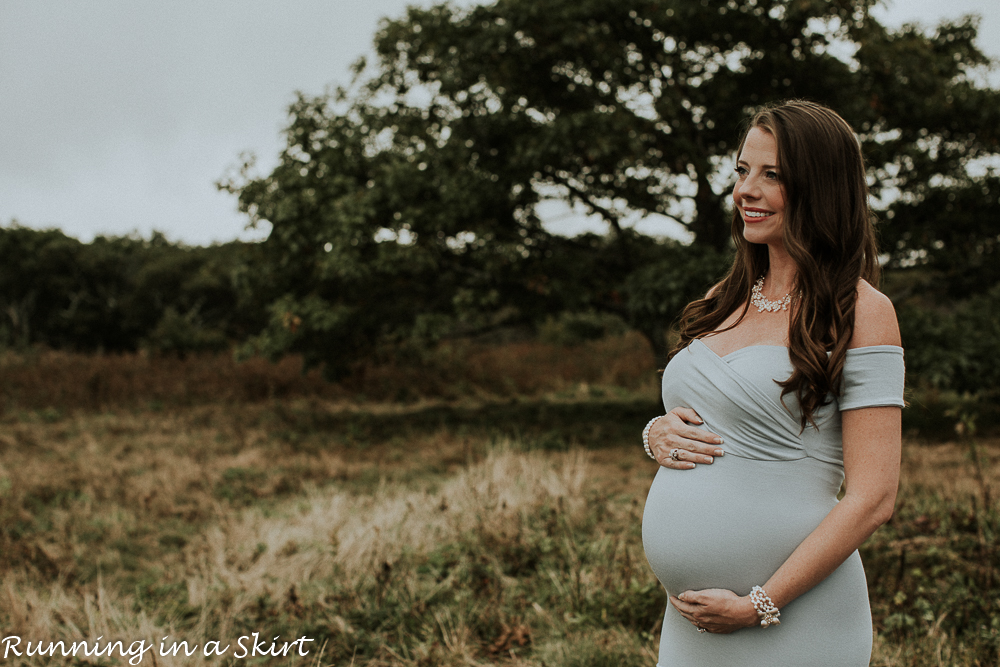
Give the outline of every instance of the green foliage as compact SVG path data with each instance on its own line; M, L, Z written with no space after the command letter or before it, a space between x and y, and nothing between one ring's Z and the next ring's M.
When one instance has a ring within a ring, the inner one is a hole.
M401 17L384 21L373 39L377 57L370 67L359 61L351 87L323 97L299 96L290 108L285 147L270 174L252 175L252 164L221 187L235 193L252 223L271 223L267 242L195 248L168 243L162 236L105 238L84 244L57 231L35 231L13 225L0 229L0 346L118 351L142 349L178 355L239 345L244 355L298 355L333 378L362 374L370 360L392 354L423 356L448 339L539 331L545 340L570 345L614 330L619 321L647 337L659 362L667 350L666 332L685 304L701 295L726 270L729 242L728 184L740 125L757 105L790 97L810 98L835 107L861 134L892 283L906 287L889 291L900 312L910 375L921 387L977 397L996 392L1000 379L991 361L1000 349L998 237L992 223L1000 210L1000 92L977 83L990 66L978 47L975 18L943 23L929 35L911 26L889 31L868 15L872 0L703 0L498 0L482 6L411 8ZM538 205L555 198L604 219L608 234L552 235L542 226ZM631 224L649 213L672 219L689 233L691 245L642 235Z
M660 337L655 348L661 357L667 343L662 332L690 301L704 297L708 289L721 278L731 263L731 257L706 246L694 246L689 248L676 248L662 260L645 265L628 276L625 285L628 307L639 329L651 337L658 333Z
M998 596L1000 556L997 545L1000 534L1000 516L989 481L991 463L985 449L973 438L976 429L974 415L961 414L957 429L971 465L972 494L955 501L918 485L915 493L903 494L891 521L871 538L862 548L872 599L877 600L872 612L883 633L898 640L916 636L960 637L977 655L979 664L993 664L1000 658L1000 600Z
M882 227L884 245L890 253L889 269L898 273L913 273L913 281L921 296L947 300L962 299L987 291L1000 283L1000 239L996 233L995 221L1000 210L1000 175L992 167L983 178L949 177L939 185L923 189L917 196L894 203L886 213L887 221ZM966 151L970 158L981 152L970 148ZM944 179L939 172L934 179Z
M995 360L1000 357L1000 283L984 294L979 294L950 308L939 305L912 304L900 309L900 324L904 345L907 349L907 370L926 385L941 390L948 390L977 397L984 400L996 400L1000 391L1000 369Z
M628 329L623 320L617 316L590 311L579 313L565 312L556 317L549 317L540 326L538 331L539 339L542 343L566 346L577 345L588 340L596 340L612 335L621 335Z
M173 306L169 306L163 311L163 315L155 327L144 339L144 347L166 353L182 354L192 351L217 351L227 348L228 342L221 331L208 329L201 322L197 312L193 310L183 314L178 313Z
M156 351L177 353L222 349L231 339L244 337L258 326L260 308L241 286L254 248L237 242L211 247L190 247L170 243L157 232L148 240L132 237L98 237L87 245L56 230L38 231L14 225L0 228L0 345L23 347L39 343L51 347L87 351L125 351L143 347Z
M929 36L909 26L893 34L868 15L869 0L724 2L576 0L501 0L463 11L447 5L409 11L407 17L386 23L375 39L379 62L367 89L394 100L379 128L393 125L401 117L425 119L421 126L440 141L472 143L484 160L480 167L502 175L518 174L525 187L544 187L603 216L616 232L626 211L658 212L673 217L697 235L697 241L723 250L729 237L723 185L737 134L749 108L776 99L803 97L827 103L840 111L858 130L871 164L875 195L898 191L901 202L918 203L927 191L945 185L947 193L977 191L982 179L968 175L969 161L996 154L1000 111L997 91L976 86L973 73L989 61L975 46L976 22L970 18L943 24ZM897 222L894 242L908 232L913 216ZM917 238L898 250L918 251L927 245ZM412 106L413 90L423 90L427 104ZM854 49L853 59L833 54Z
M869 15L870 0L719 2L676 0L499 0L482 6L412 8L401 18L385 21L375 37L376 61L357 64L354 86L330 96L301 97L291 106L286 148L272 173L254 178L249 170L221 186L237 194L252 222L268 221L273 227L251 281L270 309L270 323L245 349L274 357L295 351L336 377L388 341L428 341L544 322L563 313L613 313L647 336L658 356L666 351L664 333L683 305L703 292L722 272L729 239L726 189L740 125L754 106L790 96L814 99L835 107L858 129L869 162L874 194L883 202L891 267L923 265L948 273L946 283L961 293L995 278L994 237L986 222L996 210L995 177L983 172L983 160L999 153L1000 95L973 82L987 61L975 46L976 22L967 18L926 35L911 27L889 32ZM553 197L581 207L608 222L608 236L554 237L542 227L536 206ZM695 236L689 249L643 236L628 228L631 217L654 213L670 217Z
M997 238L992 222L1000 208L1000 176L996 168L996 156L1000 149L1000 108L997 90L978 88L971 73L984 69L985 58L975 45L978 20L970 17L941 24L930 38L908 25L881 46L865 43L858 55L880 88L878 103L912 119L897 129L872 124L870 135L882 133L883 141L868 142L875 192L893 197L884 213L882 237L893 270L918 271L922 278L921 291L936 296L961 297L987 290L998 281Z

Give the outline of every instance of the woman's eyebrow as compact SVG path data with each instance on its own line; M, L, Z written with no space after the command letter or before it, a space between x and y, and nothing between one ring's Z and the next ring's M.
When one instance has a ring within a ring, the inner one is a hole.
M780 168L776 165L763 165L762 168L765 169L777 169ZM748 162L742 159L738 159L738 164L740 164L750 166Z

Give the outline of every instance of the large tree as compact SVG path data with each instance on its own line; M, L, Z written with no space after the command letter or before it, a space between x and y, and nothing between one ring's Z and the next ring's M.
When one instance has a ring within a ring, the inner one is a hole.
M978 253L993 252L982 222L970 219L959 231L929 219L916 204L937 199L966 202L995 211L995 178L969 171L969 162L999 153L1000 94L974 82L987 61L975 46L976 28L973 18L942 25L931 35L910 27L890 32L871 17L869 0L701 0L499 0L484 6L412 8L400 19L383 21L375 40L377 61L358 64L355 84L331 97L301 98L292 106L287 147L272 174L228 183L252 218L273 224L259 276L273 298L271 326L256 340L257 348L275 354L294 349L336 371L381 338L468 332L516 321L529 322L550 310L590 308L619 312L647 334L658 353L665 349L664 329L680 305L711 281L728 244L729 216L726 199L740 125L755 106L780 98L805 97L833 105L858 129L870 162L873 192L891 206L884 232L896 264L927 262L962 239ZM547 233L536 212L539 201L555 196L605 219L609 236L601 241L567 240ZM640 236L625 224L631 216L656 213L676 220L693 235L693 248Z

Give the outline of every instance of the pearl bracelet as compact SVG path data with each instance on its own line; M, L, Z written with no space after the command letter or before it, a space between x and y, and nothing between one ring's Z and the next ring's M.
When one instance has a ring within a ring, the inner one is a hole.
M772 625L776 625L780 624L780 610L773 603L771 599L761 586L754 586L751 590L749 596L760 619L760 623L761 627L766 628Z
M666 415L661 415L651 419L645 427L642 433L642 440L645 452L651 459L656 460L656 458L650 449L648 438L650 430L654 423L659 419Z

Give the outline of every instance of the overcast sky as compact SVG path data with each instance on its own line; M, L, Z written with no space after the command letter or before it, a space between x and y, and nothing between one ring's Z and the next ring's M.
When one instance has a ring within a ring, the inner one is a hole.
M0 223L18 222L35 228L56 227L87 242L97 234L162 231L172 240L199 244L256 236L245 230L246 218L237 212L234 196L217 192L214 183L237 163L242 152L254 152L262 171L274 165L281 147L280 132L295 90L318 95L328 86L348 83L350 63L367 52L379 18L401 16L408 4L428 6L433 3L399 0L63 0L0 0ZM993 0L895 0L877 15L891 26L916 21L930 27L943 18L978 12L982 17L979 45L988 55L1000 59L1000 4Z

